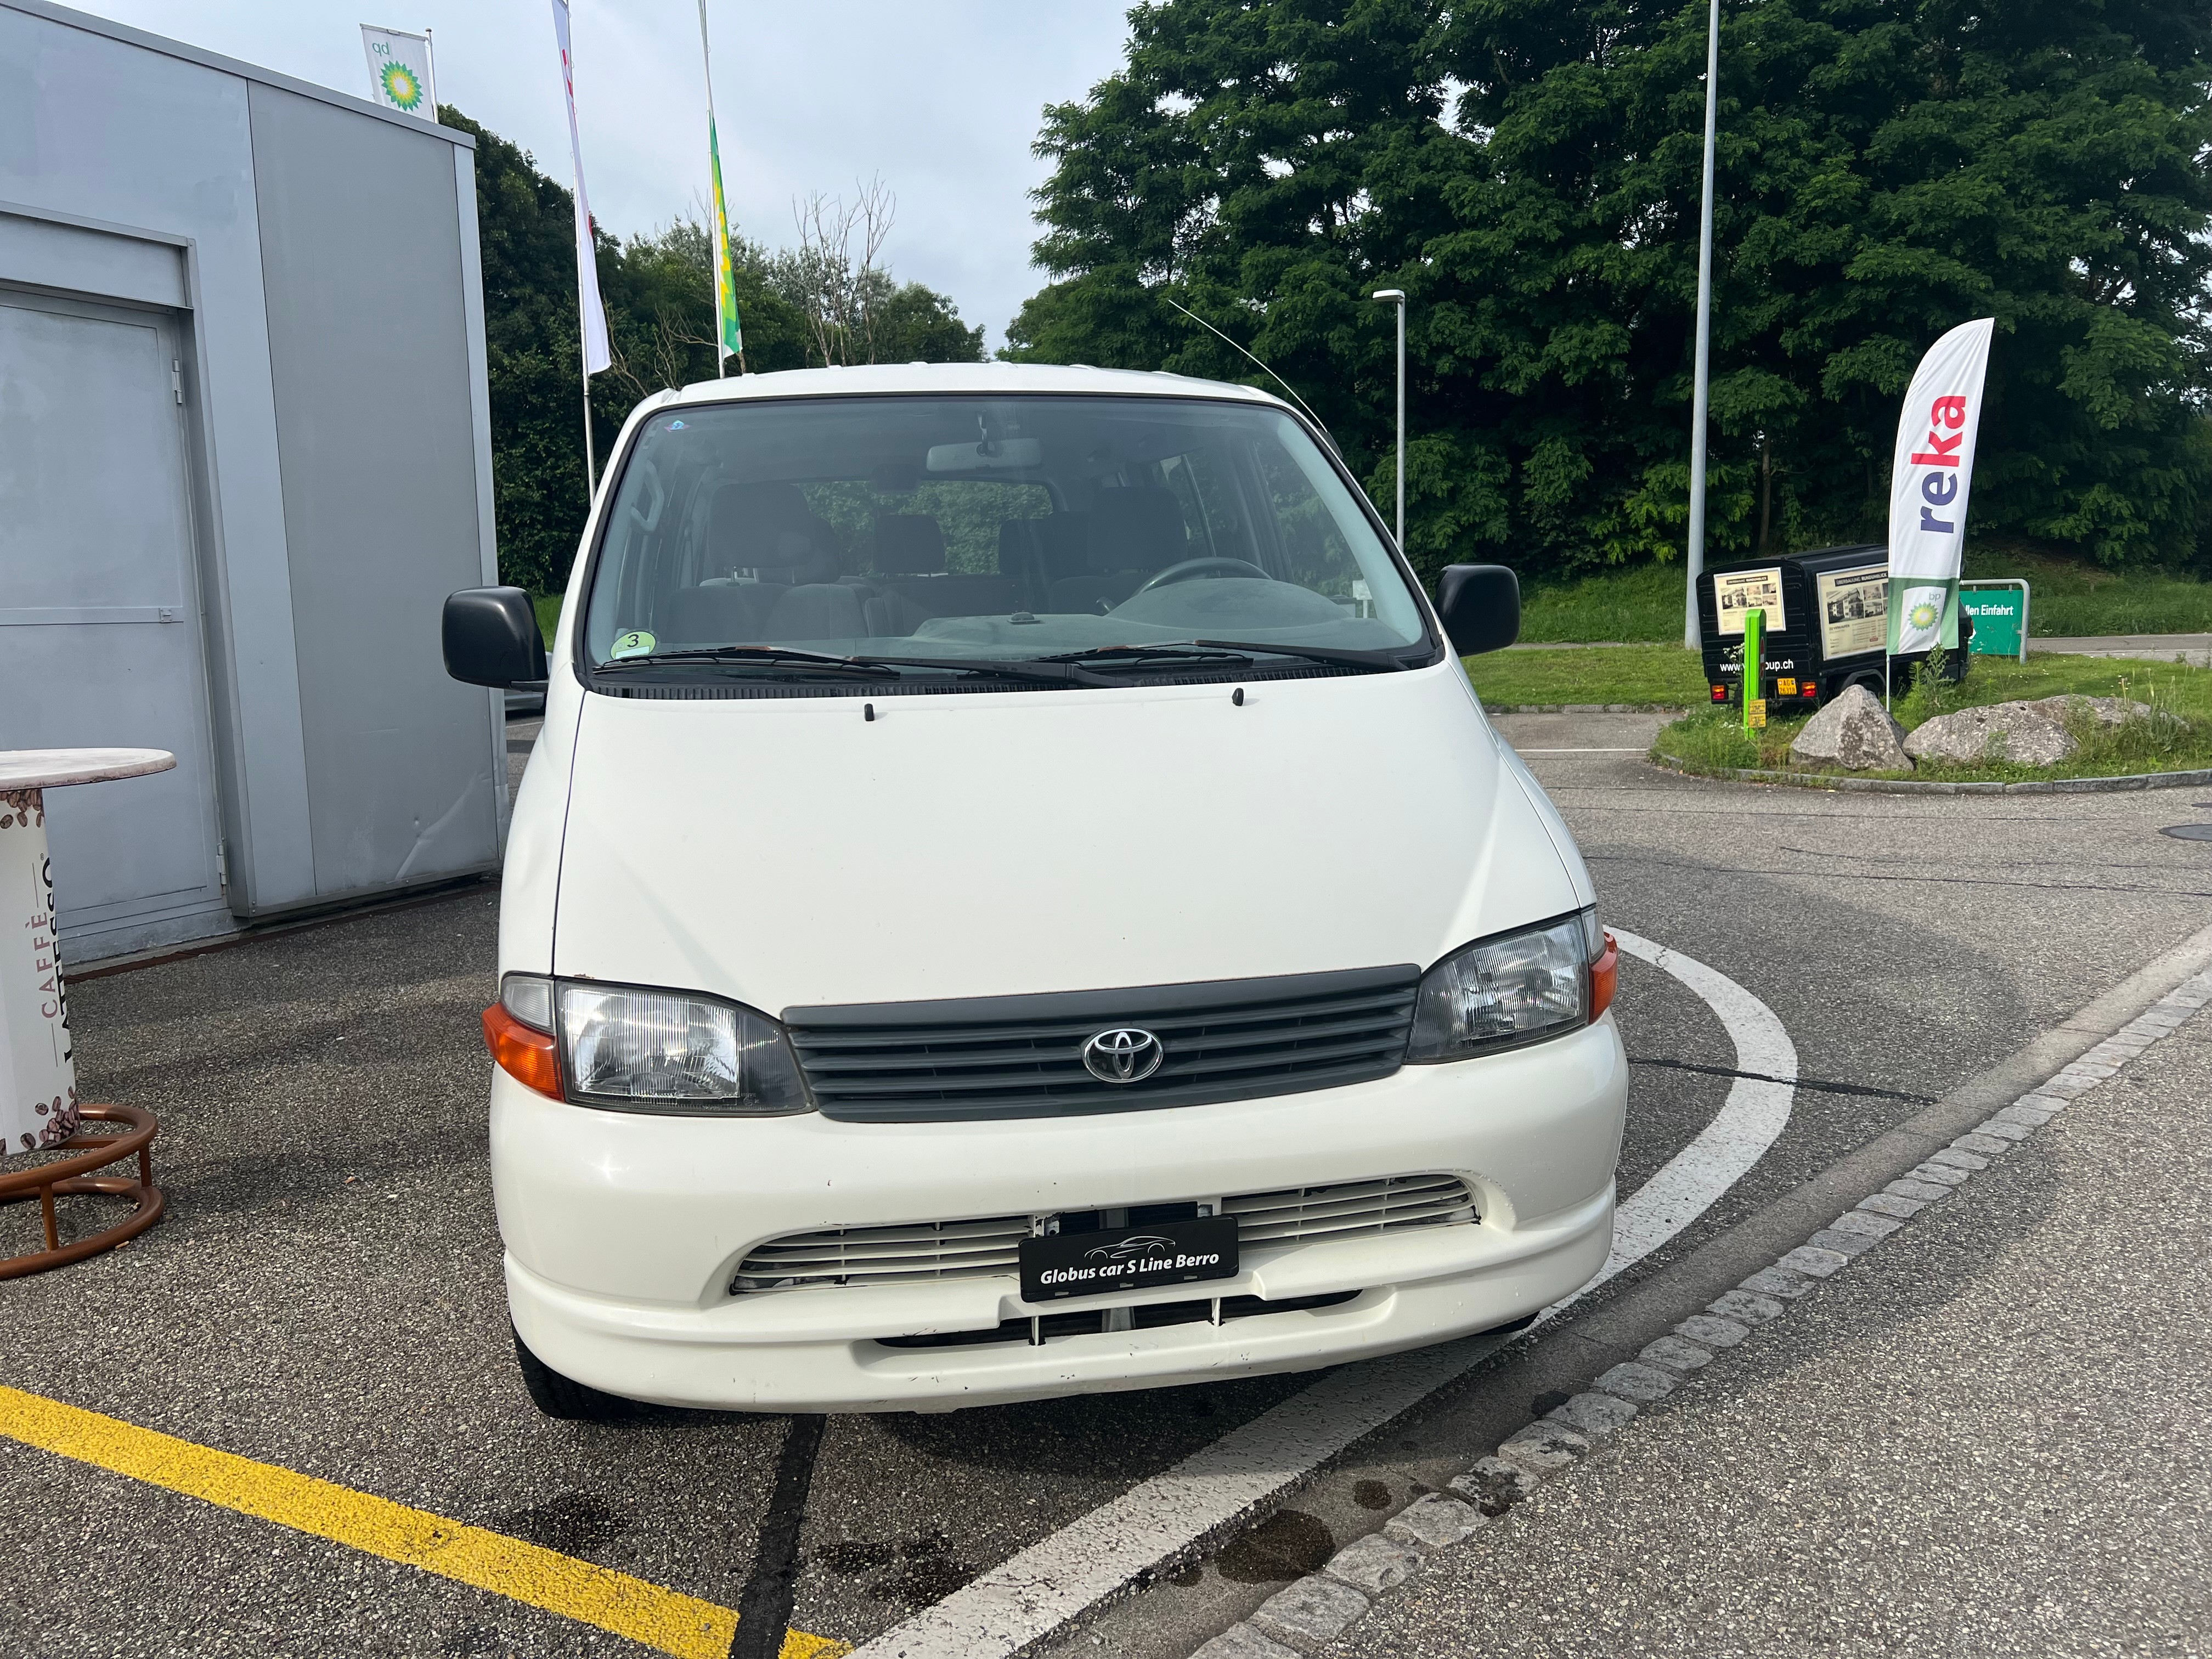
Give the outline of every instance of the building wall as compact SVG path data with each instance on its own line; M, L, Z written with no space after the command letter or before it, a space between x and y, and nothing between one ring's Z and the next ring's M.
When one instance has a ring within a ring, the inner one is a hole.
M217 784L233 912L253 917L495 865L506 805L502 741L494 699L446 680L435 643L438 604L450 589L485 581L494 569L481 313L466 137L37 0L0 0L0 281L58 293L160 304L161 270L176 273ZM111 955L217 925L168 917L140 931L105 927L94 955ZM57 823L57 873L67 873Z
M440 607L447 592L482 583L469 358L453 147L433 132L407 133L279 88L249 88L261 235L317 893L341 894L482 866L498 840L489 748L481 740L485 695L446 677L440 647ZM377 188L367 204L354 186L370 179Z

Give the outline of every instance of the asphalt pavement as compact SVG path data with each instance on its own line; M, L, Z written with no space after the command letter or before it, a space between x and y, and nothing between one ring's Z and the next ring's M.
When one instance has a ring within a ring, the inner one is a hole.
M2200 667L2212 666L2212 633L2174 634L2069 637L2060 636L2031 636L2027 647L2030 653L2057 653L2124 658L2165 663L2180 662Z
M2166 824L2212 819L2212 803L2186 791L2000 798L1847 794L1713 782L1659 771L1640 758L1663 716L1559 713L1494 717L1565 816L1592 870L1604 919L1721 969L1779 1015L1796 1049L1800 1079L1789 1127L1753 1170L1673 1240L1549 1328L1542 1341L1508 1352L1346 1455L1257 1531L1101 1614L1048 1650L1055 1658L1178 1659L1422 1492L1438 1489L1504 1437L1659 1333L1618 1329L1610 1311L1621 1299L1959 1085L2006 1059L2212 920L2212 851L2159 833ZM1636 1066L1620 1188L1629 1194L1719 1104L1712 1075L1680 1067L1731 1066L1726 1039L1695 999L1653 994L1630 1005L1628 987L1651 992L1652 969L1625 962L1621 1031Z
M2212 1379L2205 1366L2207 1251L2212 1249L2212 1016L2200 1015L1828 1283L1790 1318L1754 1333L1460 1549L1440 1555L1327 1651L1330 1659L1493 1655L2196 1655L2212 1645Z
M166 1124L156 1160L173 1212L125 1250L67 1272L0 1285L0 1383L385 1498L735 1608L755 1575L791 1425L780 1417L654 1412L611 1427L550 1424L533 1413L512 1369L484 1160L483 1061L477 1013L493 995L496 890L486 888L82 982L71 993L84 1094L150 1106ZM1638 758L1656 722L1644 716L1502 718L1582 841L1610 921L1712 966L1771 1006L1796 1046L1801 1077L1789 1126L1759 1164L1680 1236L1536 1341L1355 1448L1279 1513L1072 1634L1064 1651L1178 1656L1527 1419L1534 1399L1577 1380L1613 1300L2055 1023L2203 922L2212 849L2157 832L2211 814L2182 793L1929 799L1745 788L1657 773ZM15 1562L0 1607L0 1651L9 1655L623 1654L639 1646L514 1598L490 1594L0 1437L0 1526ZM1299 1392L1310 1379L1291 1377L943 1415L834 1419L828 1424L799 1524L793 1626L840 1643L868 1639ZM1710 1006L1664 972L1629 960L1617 1009L1638 1072L1621 1186L1631 1192L1710 1122L1731 1085L1735 1051ZM30 1220L0 1212L0 1247L20 1243Z

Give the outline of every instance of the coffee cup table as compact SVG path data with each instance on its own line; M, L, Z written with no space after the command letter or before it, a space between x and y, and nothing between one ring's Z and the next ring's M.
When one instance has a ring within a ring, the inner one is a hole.
M152 1115L135 1107L79 1103L58 942L44 797L46 789L131 778L173 768L173 754L146 748L0 750L0 1206L37 1200L40 1206L46 1249L0 1260L0 1280L57 1267L112 1248L155 1224L165 1204L152 1180L149 1148L159 1127ZM55 1200L72 1195L127 1200L132 1207L122 1219L94 1233L63 1243ZM137 1176L94 1173L135 1158ZM89 1133L86 1121L121 1124L121 1133Z

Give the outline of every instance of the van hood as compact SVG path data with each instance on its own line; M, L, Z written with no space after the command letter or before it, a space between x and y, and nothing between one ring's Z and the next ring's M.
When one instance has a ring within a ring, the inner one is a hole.
M1121 988L1431 962L1466 941L1577 908L1576 884L1529 797L1510 775L1457 663L1423 671L1246 683L1241 707L1229 683L1027 692L683 700L585 695L576 732L552 945L557 974L711 992L775 1015L790 1006Z

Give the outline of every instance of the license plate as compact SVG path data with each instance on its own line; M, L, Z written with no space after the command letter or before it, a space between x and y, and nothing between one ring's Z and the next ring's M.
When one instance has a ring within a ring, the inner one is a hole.
M1072 1297L1131 1291L1233 1277L1238 1271L1238 1224L1234 1217L1213 1217L1136 1227L1113 1228L1092 1232L1031 1237L1020 1241L1018 1256L1023 1298L1033 1304Z

